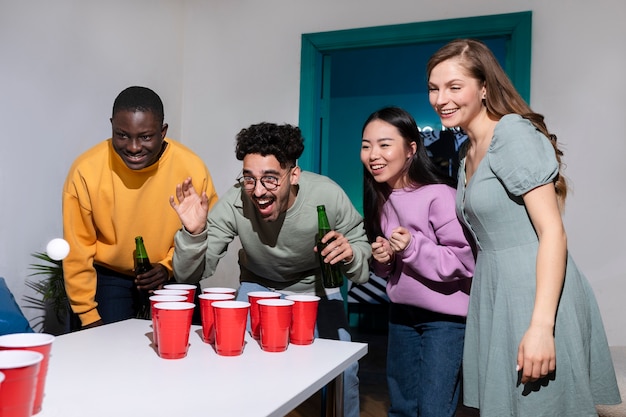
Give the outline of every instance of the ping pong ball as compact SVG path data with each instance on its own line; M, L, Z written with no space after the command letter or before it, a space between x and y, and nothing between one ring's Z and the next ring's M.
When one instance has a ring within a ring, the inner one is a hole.
M70 249L69 243L65 240L61 238L52 239L47 245L46 250L49 257L54 260L61 260L65 258L68 254Z

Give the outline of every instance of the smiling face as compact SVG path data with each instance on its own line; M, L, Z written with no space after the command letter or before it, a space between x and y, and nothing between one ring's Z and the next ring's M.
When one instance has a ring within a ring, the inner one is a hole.
M283 168L275 156L271 155L263 156L259 154L247 154L243 159L243 169L242 173L244 177L256 178L256 183L253 189L248 190L244 190L248 195L264 220L269 222L277 220L281 213L285 212L294 204L297 194L297 185L300 174L300 168L296 166ZM269 180L268 183L278 183L277 188L273 190L268 190L262 183L260 179L264 177Z
M122 159L129 169L134 170L139 170L152 165L160 158L163 149L163 145L167 130L167 124L162 124L160 120L150 111L140 111L120 110L115 113L111 119L112 131L112 145L116 152Z
M392 188L401 188L408 185L407 172L410 160L415 153L416 149L416 144L413 140L409 145L406 140L401 136L397 128L391 124L379 119L375 119L368 123L363 132L361 152L361 160L367 170L373 177L376 182L381 183L386 183Z
M428 81L429 97L430 103L441 119L442 125L448 128L460 127L467 132L470 128L471 124L481 113L486 113L486 109L482 102L486 94L486 88L475 78L470 77L457 59L448 59L438 64L431 70Z

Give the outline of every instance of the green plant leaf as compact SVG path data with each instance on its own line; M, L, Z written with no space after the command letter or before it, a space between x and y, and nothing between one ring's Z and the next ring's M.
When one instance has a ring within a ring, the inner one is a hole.
M45 276L45 278L38 280L26 280L25 285L41 296L41 298L37 298L30 296L25 296L24 299L28 305L26 307L45 311L47 305L51 302L53 311L59 319L64 318L67 312L69 304L65 288L62 265L62 261L54 260L49 257L46 253L38 252L30 254L35 258L45 263L38 263L30 264L29 269L35 271L28 276ZM44 315L35 317L43 322Z

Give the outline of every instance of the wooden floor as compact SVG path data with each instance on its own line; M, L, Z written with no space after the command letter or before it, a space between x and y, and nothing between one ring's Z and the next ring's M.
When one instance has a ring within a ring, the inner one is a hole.
M386 330L373 330L365 325L365 328L357 329L352 329L352 337L354 341L368 343L368 354L359 361L360 399L360 417L386 417L389 405L389 401L386 381L385 368L387 344ZM290 413L287 417L321 417L321 397L319 392ZM475 410L460 406L455 417L478 417L479 413Z

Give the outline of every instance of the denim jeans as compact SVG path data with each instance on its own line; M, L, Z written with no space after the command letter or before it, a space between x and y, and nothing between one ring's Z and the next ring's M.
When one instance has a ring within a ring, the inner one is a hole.
M390 303L387 363L387 378L390 401L389 416L424 417L454 417L460 394L461 368L465 326L465 318L436 313L415 307Z
M318 314L318 319L315 332L316 337L320 336L326 338L347 341L351 341L347 318L343 304L342 294L338 292L327 297L321 297ZM358 361L346 368L343 374L344 404L344 417L359 417L360 413L360 407L358 369ZM248 293L254 291L270 291L270 289L259 284L247 282L242 282L237 293L237 300L248 301ZM250 331L250 321L248 317L247 329Z
M134 283L134 277L124 275L112 270L98 266L96 266L97 280L97 286L95 299L98 304L97 309L100 316L105 324L111 323L135 317L137 313L139 305L139 297L137 289Z

